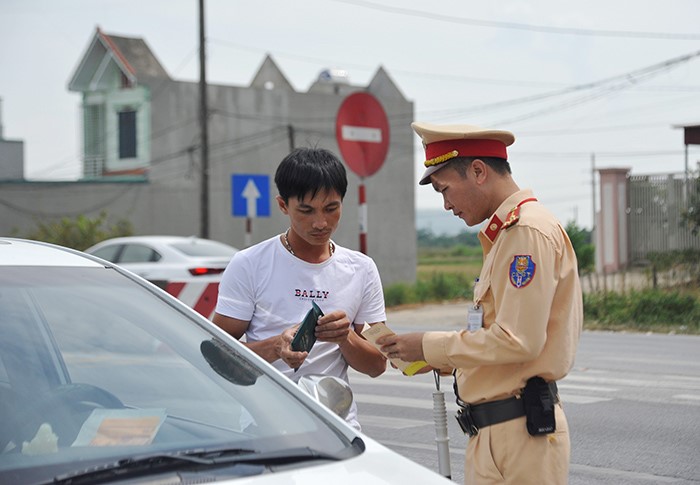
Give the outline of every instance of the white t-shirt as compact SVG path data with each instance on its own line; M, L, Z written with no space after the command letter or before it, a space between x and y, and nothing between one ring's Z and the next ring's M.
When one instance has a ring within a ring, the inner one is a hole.
M245 335L248 342L258 341L278 335L291 326L300 323L310 308L312 299L325 314L338 310L343 310L352 324L358 325L386 321L383 291L378 271L373 260L362 253L335 245L335 253L323 263L308 263L290 254L283 246L278 235L274 237L236 253L227 267L220 283L216 312L222 315L250 322ZM332 375L348 381L347 371L348 365L337 344L317 341L297 373L280 359L271 364L296 383L303 375L310 374ZM353 402L347 421L358 429L356 404Z

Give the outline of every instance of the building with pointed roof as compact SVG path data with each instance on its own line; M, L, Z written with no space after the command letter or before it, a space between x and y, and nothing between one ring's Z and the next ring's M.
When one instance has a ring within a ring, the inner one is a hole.
M202 186L198 83L172 79L144 39L108 34L97 27L68 82L68 89L81 95L83 162L82 178L75 182L30 182L2 185L3 197L12 202L0 206L0 218L20 234L34 227L36 219L44 221L83 214L94 217L104 210L113 219L130 220L137 234L199 234ZM274 205L274 171L281 160L293 147L312 146L326 148L341 156L335 133L336 114L343 100L350 94L361 90L373 94L383 106L389 120L391 136L387 156L380 170L364 181L367 209L367 253L376 260L384 282L415 281L416 261L413 136L410 124L413 119L413 103L406 99L384 69L380 67L367 86L352 84L346 72L331 69L322 71L306 92L296 90L270 55L266 56L248 86L211 84L207 85L209 148L209 237L242 248L284 231L287 221ZM234 177L254 174L269 184L257 204L266 206L269 215L250 219L236 215ZM358 223L360 178L348 170L349 185L343 208L345 220L333 238L343 246L359 249Z

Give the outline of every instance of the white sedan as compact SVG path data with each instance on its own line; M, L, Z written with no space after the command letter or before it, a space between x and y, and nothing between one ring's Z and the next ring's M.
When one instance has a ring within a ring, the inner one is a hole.
M153 284L103 260L72 250L34 241L0 238L0 473L0 483L27 484L129 483L150 484L217 483L235 485L329 485L449 484L453 482L397 454L347 425L338 415L346 412L347 406L324 405L247 348L200 315ZM340 389L335 404L350 402Z
M85 250L86 252L116 264L150 281L179 281L206 276L218 280L231 258L239 249L217 241L195 237L171 236L133 236L108 239Z

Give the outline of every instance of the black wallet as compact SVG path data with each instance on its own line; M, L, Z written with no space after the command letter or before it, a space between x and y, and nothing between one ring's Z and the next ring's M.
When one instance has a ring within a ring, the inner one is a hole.
M325 315L314 301L312 301L312 308L307 312L292 341L291 346L292 350L297 351L304 351L309 352L313 346L316 340L315 333L318 317Z

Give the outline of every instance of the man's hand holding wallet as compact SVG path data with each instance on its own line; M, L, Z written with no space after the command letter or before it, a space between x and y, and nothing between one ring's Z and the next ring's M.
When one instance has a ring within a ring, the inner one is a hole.
M312 301L312 306L305 315L301 323L297 328L290 345L291 352L304 352L308 354L317 340L326 342L335 343L340 345L347 340L351 325L344 311L337 310L325 315L316 303ZM298 365L289 365L297 370L306 357L306 354Z
M312 301L312 307L309 309L301 323L291 343L292 350L296 351L309 352L316 341L316 336L315 332L319 317L325 315L314 301Z
M307 312L302 321L298 326L291 329L294 333L291 341L288 346L295 355L288 355L287 359L282 358L296 372L304 361L316 341L316 329L319 317L324 315L316 303L312 300L312 306ZM283 337L289 331L284 331ZM298 353L304 353L301 357Z

